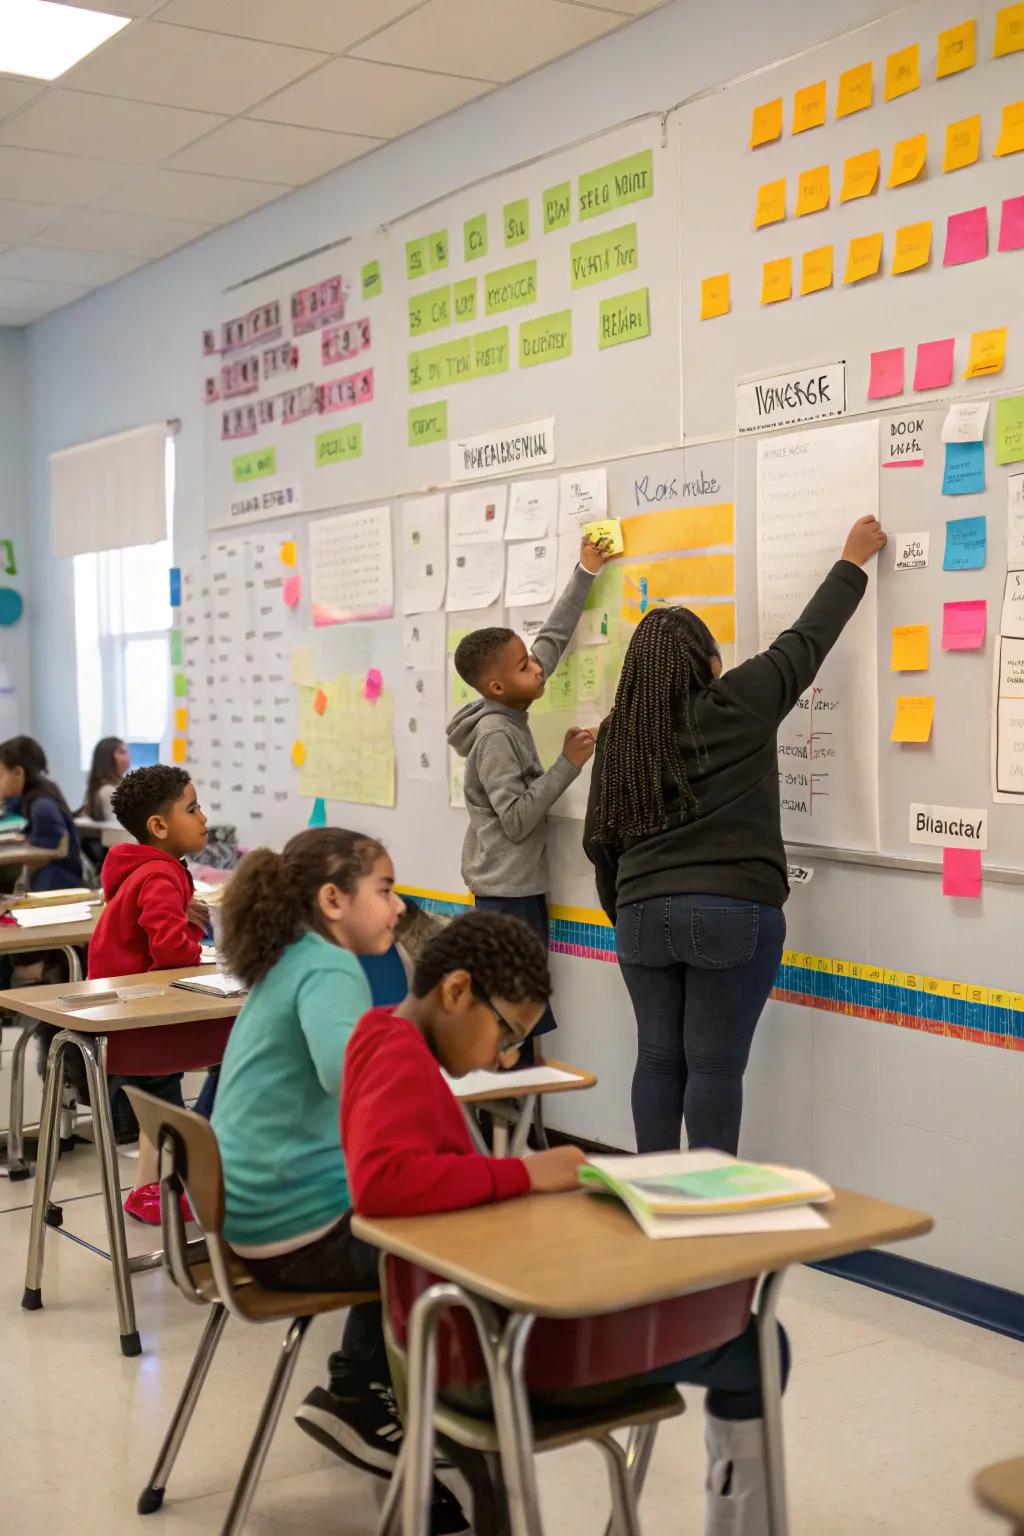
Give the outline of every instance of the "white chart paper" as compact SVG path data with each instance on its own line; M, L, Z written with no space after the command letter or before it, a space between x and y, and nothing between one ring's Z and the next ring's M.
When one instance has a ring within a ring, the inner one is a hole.
M312 614L314 626L318 627L355 621L388 618L393 615L393 579L390 507L384 506L313 521L309 530Z
M992 754L993 800L999 803L1014 804L1024 807L1024 639L1000 636L995 647L994 674L994 694L992 716Z
M444 721L444 675L442 671L407 670L404 674L402 700L396 721L396 735L402 776L409 780L423 782L444 782L446 775Z
M403 623L403 657L405 667L423 671L443 670L445 659L445 619L443 613L408 616Z
M437 495L403 503L401 511L400 556L402 611L407 615L440 610L443 604L446 570L446 541L445 496Z
M462 546L500 542L504 535L508 498L508 485L500 485L453 492L449 499L450 544Z
M1008 477L1007 565L1011 569L1024 569L1024 473Z
M607 518L608 508L607 470L603 467L579 470L562 475L560 479L559 515L558 532L567 535L574 532L581 536L583 524Z
M498 599L502 591L505 562L505 547L502 542L473 545L451 545L449 549L446 604L447 612L458 612L488 607Z
M521 607L548 603L554 598L557 576L557 539L551 538L507 546L507 560L505 594L505 604L510 607Z
M544 539L555 532L558 510L559 485L557 479L545 478L514 483L510 489L509 511L505 534L508 540Z

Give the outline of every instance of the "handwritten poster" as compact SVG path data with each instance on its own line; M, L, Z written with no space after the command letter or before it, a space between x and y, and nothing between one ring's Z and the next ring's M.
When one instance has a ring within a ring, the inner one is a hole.
M557 540L552 538L508 545L505 593L506 606L519 607L549 603L555 595L558 549Z
M443 604L446 570L446 512L444 495L437 495L403 503L401 511L400 552L403 613L407 615L437 611Z
M403 778L418 782L444 782L446 774L446 746L444 732L444 675L442 670L423 671L414 669L405 671L397 725L399 761Z
M510 540L544 539L555 532L557 518L559 485L556 479L547 478L517 482L511 486L506 536Z
M393 614L393 578L390 507L384 506L314 521L309 529L312 615L314 626L319 627L355 621L390 618Z
M372 701L365 696L366 675L348 673L321 683L319 690L327 700L321 710L317 708L317 689L300 689L298 732L306 751L300 769L299 786L301 794L349 803L389 807L395 802L395 760L392 691L384 686Z
M505 546L501 542L461 546L454 544L449 547L446 604L446 612L460 612L489 607L501 595L505 570Z
M451 493L449 502L450 543L455 546L500 542L504 534L507 511L508 489L506 484Z
M584 524L606 518L608 509L607 470L603 467L594 469L582 470L563 475L560 482L559 517L558 532L563 535L581 531Z

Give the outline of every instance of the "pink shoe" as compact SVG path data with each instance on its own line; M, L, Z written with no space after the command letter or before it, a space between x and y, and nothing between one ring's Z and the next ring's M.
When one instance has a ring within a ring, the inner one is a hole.
M161 1224L160 1189L159 1184L155 1182L132 1190L124 1202L124 1212L141 1223L156 1226ZM181 1197L181 1208L183 1217L186 1223L196 1220L184 1193Z

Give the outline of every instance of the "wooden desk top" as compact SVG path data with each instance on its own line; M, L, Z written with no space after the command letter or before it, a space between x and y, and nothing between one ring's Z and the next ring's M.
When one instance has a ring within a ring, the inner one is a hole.
M0 843L0 867L21 867L33 869L41 868L59 857L59 849L44 849L31 846L26 843Z
M934 1224L928 1215L841 1189L826 1210L829 1228L743 1236L665 1240L648 1240L619 1201L590 1195L582 1191L553 1195L534 1195L472 1210L439 1215L384 1220L356 1217L351 1228L361 1239L453 1281L505 1308L546 1317L583 1317L647 1305L800 1263L813 1262L926 1233Z
M1015 1528L1024 1527L1024 1455L997 1463L983 1469L974 1479L974 1489L980 1503L986 1508L1015 1522Z
M168 986L173 979L210 975L212 967L196 966L78 983L19 988L0 993L0 1006L59 1028L70 1028L85 1034L109 1035L123 1030L167 1026L186 1022L221 1019L238 1015L245 997L218 997ZM69 1009L60 1006L59 999L143 986L159 987L161 991L155 995L88 1008Z
M506 1102L512 1099L578 1091L594 1087L598 1081L596 1075L553 1058L537 1062L537 1066L547 1066L573 1074L575 1080L571 1082L560 1082L517 1088L515 1070L508 1072L508 1087L464 1095L457 1095L459 1104L484 1104L494 1102Z
M97 903L93 917L79 922L53 924L29 928L0 922L0 954L58 949L68 945L83 947L87 945L92 935L102 907Z

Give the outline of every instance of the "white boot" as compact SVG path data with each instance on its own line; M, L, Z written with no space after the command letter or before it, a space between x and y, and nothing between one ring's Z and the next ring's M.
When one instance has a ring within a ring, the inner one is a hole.
M706 1444L708 1457L705 1536L768 1536L767 1494L763 1457L763 1420L725 1421L706 1413Z

